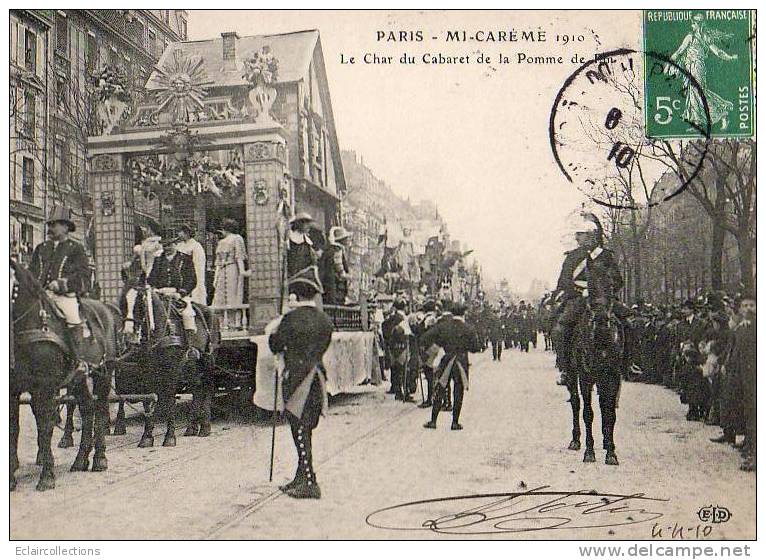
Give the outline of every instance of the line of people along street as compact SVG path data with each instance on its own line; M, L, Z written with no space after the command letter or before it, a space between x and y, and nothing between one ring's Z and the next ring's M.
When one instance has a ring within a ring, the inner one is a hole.
M501 361L503 349L516 348L523 353L536 346L539 331L543 332L546 349L554 349L564 385L573 374L570 358L573 325L588 304L587 291L594 274L609 280L604 296L611 299L605 307L624 325L624 379L662 384L678 392L680 401L688 407L686 419L720 426L721 434L712 441L738 446L743 454L742 470L756 469L756 301L753 293L739 293L735 298L717 291L681 304L657 305L641 302L628 309L617 297L623 284L613 256L605 246L599 219L588 213L575 233L578 247L566 254L556 291L546 295L536 309L526 302L492 307L482 298L467 303L433 299L417 302L400 292L386 317L378 307L372 324L380 339L382 371L390 370L392 392L398 401L412 402L419 385L423 408L431 408L431 417L423 428L436 429L441 411L452 412L451 430L463 430L460 417L470 374L469 354L492 348L493 360ZM267 328L271 350L292 366L283 368L284 394L298 459L295 479L282 489L295 498L317 498L321 496L312 463L311 437L326 402L322 358L330 342L332 323L317 307L323 304L341 304L346 302L349 274L345 251L350 234L340 226L330 229L328 244L314 237L318 231L309 215L299 214L291 219L286 256L288 310ZM88 291L85 279L91 274L83 247L68 237L75 228L67 208L55 211L48 223L51 239L34 250L31 272L67 319L73 363L81 363L85 326L79 312L78 297ZM180 303L184 329L193 330L194 305L202 296L199 259L205 252L191 243L192 229L182 226L180 234L154 231L140 240L129 268L160 292L168 289ZM218 269L230 268L241 276L248 274L243 247L232 241L231 255L216 262ZM132 331L131 284L125 285L125 331ZM237 228L233 223L222 223L220 231L221 243ZM235 292L240 300L240 280L223 290ZM217 270L217 279L229 272ZM216 283L214 301L221 287Z
M588 281L594 273L608 280L609 311L622 326L624 345L623 380L662 384L678 393L681 406L686 406L686 419L721 427L721 434L711 441L735 446L742 454L741 470L751 471L756 469L756 298L746 291L733 296L718 291L674 304L638 303L629 308L619 301L622 280L613 253L605 247L602 226L594 214L582 213L575 228L576 248L566 253L556 290L546 294L536 307L527 302L490 304L482 300L466 304L428 299L419 303L408 300L404 291L397 296L387 316L380 319L381 370L390 369L392 393L397 401L414 402L421 371L427 382L420 384L422 407L433 409L432 418L424 427L435 428L439 410L453 411L452 429L463 429L459 422L464 390L468 382L468 353L492 349L492 361L502 361L503 350L516 349L523 353L537 347L538 333L542 334L545 350L555 350L557 368L562 372L558 384L566 386L577 374L571 362L573 332L588 303Z

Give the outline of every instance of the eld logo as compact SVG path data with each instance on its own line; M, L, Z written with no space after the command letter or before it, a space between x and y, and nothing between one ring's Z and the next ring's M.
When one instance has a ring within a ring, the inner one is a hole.
M720 523L724 523L730 520L731 516L731 512L727 508L720 506L714 506L710 505L699 509L698 514L699 519L703 522L716 524Z

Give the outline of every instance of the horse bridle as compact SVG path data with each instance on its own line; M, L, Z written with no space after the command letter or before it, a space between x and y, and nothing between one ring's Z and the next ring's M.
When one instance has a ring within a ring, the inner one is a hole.
M150 344L148 350L150 351L163 345L166 339L174 337L169 332L169 328L171 324L172 307L173 301L169 299L165 302L162 298L158 298L162 306L165 314L164 331L161 335L154 337L147 336L147 340L154 340L153 344ZM199 314L206 331L209 340L212 340L212 332L203 314ZM148 290L148 286L133 287L144 296ZM148 301L142 297L145 301L144 305L153 305L153 298L149 296ZM147 321L145 309L144 323Z
M53 309L55 308L53 303L44 291L41 291L33 303L29 305L27 309L22 312L20 316L14 318L12 324L15 325L18 323L28 315L35 309L36 305L40 308L39 313L42 323L41 330L45 332L49 330L47 323L47 318L50 314L44 308L43 304L46 303ZM18 287L17 283L14 287L14 292L12 298L12 302L15 302L18 296Z

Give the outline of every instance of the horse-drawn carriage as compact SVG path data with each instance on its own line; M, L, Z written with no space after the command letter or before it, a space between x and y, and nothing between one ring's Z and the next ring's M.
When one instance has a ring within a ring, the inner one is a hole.
M263 335L265 326L283 311L286 220L299 211L309 211L324 230L338 223L340 197L346 188L317 31L283 35L244 37L237 40L237 48L245 50L245 67L232 72L226 53L211 42L203 60L195 50L200 45L181 43L169 46L146 86L146 95L118 114L110 111L104 118L102 134L88 138L89 178L92 191L96 271L102 302L119 305L124 291L122 269L133 254L136 226L150 216L164 226L193 225L211 263L216 256L206 234L226 217L238 223L251 273L245 280L243 301L220 302L196 314L205 321L197 326L197 332L209 332L212 344L188 345L176 322L176 314L167 298L151 295L145 300L154 317L150 335L116 358L112 395L130 394L152 411L153 392L159 403L172 411L177 392L201 392L196 425L189 430L205 436L211 395L232 392L243 405L252 403L256 387L260 344L252 341ZM325 307L337 329L337 363L374 364L374 334L367 329L369 310L364 302L358 306ZM372 375L369 369L327 380L336 393ZM176 443L171 425L164 438L167 446ZM143 445L151 444L150 425L141 440ZM104 103L109 102L109 91L103 91ZM166 323L172 332L163 332Z

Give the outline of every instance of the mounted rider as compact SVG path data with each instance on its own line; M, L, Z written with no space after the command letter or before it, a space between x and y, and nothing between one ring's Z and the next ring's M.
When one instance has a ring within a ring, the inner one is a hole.
M191 295L197 284L197 278L193 261L191 256L177 250L179 239L172 231L164 231L161 241L163 250L162 255L156 258L147 279L147 283L158 292L175 299L180 299L183 303L181 314L184 329L188 332L196 332L197 328L195 318L196 314L192 305Z
M161 235L160 226L156 221L148 219L146 232L140 227L136 225L136 244L133 248L133 259L122 267L122 275L126 288L124 295L125 305L125 317L123 331L126 335L133 335L135 331L134 326L134 311L138 292L136 288L145 287L147 283L146 279L151 271L154 262L162 253ZM150 322L154 321L150 313Z
M34 250L30 267L30 271L45 290L48 296L64 317L68 327L70 348L75 358L79 370L87 370L87 363L94 361L87 359L88 340L91 334L81 316L79 299L89 291L91 274L87 255L82 244L68 237L76 229L70 209L62 206L55 206L47 222L49 239L38 245Z
M568 380L567 376L571 373L571 347L575 328L580 317L585 310L588 284L588 274L596 272L600 277L605 279L610 287L608 297L611 303L617 302L617 296L623 285L623 281L613 252L603 246L603 228L598 218L591 212L581 212L577 217L577 224L575 228L575 238L578 246L566 254L553 298L559 303L554 322L553 336L556 344L557 366L562 373L558 385L566 385Z

